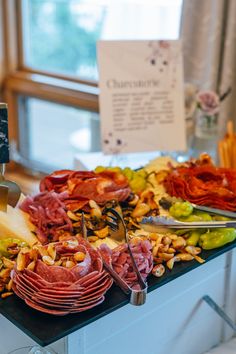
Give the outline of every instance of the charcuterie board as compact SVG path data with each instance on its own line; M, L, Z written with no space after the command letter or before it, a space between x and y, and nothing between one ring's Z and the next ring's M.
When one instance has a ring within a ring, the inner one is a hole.
M67 315L62 317L49 315L39 312L29 307L20 299L15 295L12 296L0 301L0 313L35 341L42 346L48 345L91 323L128 304L130 299L115 285L113 285L106 295L103 303L90 310L80 313ZM148 279L149 289L148 287L148 292L156 290L158 295L158 288L159 288L198 267L204 267L204 264L201 264L194 260L193 261L178 263L171 271L167 270L165 274L159 278L150 275ZM233 249L236 245L236 241L235 241L220 248L202 252L201 257L207 262Z

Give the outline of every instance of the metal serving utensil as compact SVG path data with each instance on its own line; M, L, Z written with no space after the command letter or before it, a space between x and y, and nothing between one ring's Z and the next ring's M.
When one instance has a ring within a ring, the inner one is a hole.
M9 162L9 151L8 128L8 112L6 103L0 103L0 210L7 212L7 204L9 204L14 207L15 207L19 199L21 194L21 190L19 186L14 182L4 179L5 169L5 164Z
M191 203L194 209L207 212L210 213L219 215L231 218L235 218L236 220L236 213L234 212L229 211L215 208L210 207L201 205L196 205L198 204Z
M137 290L130 287L116 274L122 282L126 284L125 293L128 288L128 293L130 293L130 303L134 305L143 305L146 300L147 288L147 284L143 279L139 271L131 249L127 235L127 231L124 220L122 216L118 211L113 208L104 208L103 212L108 218L107 223L110 227L111 230L110 237L116 241L124 241L127 245L128 252L129 252L134 271L135 271L140 289ZM105 267L108 265L106 263ZM118 283L120 286L119 282Z
M140 225L141 223L142 228L148 231L163 232L168 232L168 229L187 229L218 228L236 228L236 220L225 221L193 222L183 222L170 218L163 216L157 216L155 217L145 217L141 220Z

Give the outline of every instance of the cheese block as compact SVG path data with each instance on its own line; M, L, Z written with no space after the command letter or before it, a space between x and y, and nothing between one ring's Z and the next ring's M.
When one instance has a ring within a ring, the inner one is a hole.
M0 239L11 238L15 238L20 239L24 241L31 246L36 243L39 242L37 238L32 231L34 231L35 227L29 220L28 214L22 211L18 207L14 208L9 205L7 207L7 212L0 211Z

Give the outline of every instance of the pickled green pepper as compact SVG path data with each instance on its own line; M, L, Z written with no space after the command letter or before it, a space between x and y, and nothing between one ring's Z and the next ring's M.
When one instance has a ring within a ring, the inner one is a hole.
M203 249L208 250L224 246L226 244L235 240L236 236L236 230L232 228L225 228L221 229L222 228L209 231L201 235L199 240L199 244Z

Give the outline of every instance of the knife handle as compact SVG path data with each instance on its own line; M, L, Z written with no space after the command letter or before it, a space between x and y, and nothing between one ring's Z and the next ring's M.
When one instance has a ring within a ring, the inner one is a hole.
M7 104L5 103L0 103L0 164L8 163L9 161L9 149L8 130L8 111Z

